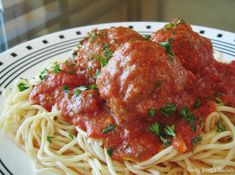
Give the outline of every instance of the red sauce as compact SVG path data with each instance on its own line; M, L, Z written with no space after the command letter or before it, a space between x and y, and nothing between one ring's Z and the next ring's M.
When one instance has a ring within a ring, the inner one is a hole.
M167 146L172 145L180 152L190 151L198 142L203 128L203 123L210 112L214 111L218 102L235 107L235 60L229 64L218 63L213 57L211 41L194 33L189 25L178 19L151 35L150 40L146 40L136 32L130 29L121 27L93 31L90 35L81 42L81 48L77 53L77 60L68 60L64 63L55 66L54 70L48 72L47 76L35 87L31 93L30 98L50 111L53 105L57 105L65 119L72 124L78 126L87 132L89 137L103 139L104 145L113 159L120 160L131 160L142 161L149 158Z

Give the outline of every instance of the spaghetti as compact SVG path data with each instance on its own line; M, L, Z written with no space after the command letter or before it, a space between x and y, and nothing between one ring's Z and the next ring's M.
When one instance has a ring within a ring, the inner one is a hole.
M119 174L141 174L145 175L156 174L164 174L168 175L183 174L233 174L235 171L235 131L234 122L231 118L235 117L235 108L226 106L217 106L216 111L209 114L205 123L205 128L203 131L201 143L197 145L192 152L184 153L180 153L171 146L158 153L146 161L136 163L131 161L120 162L111 160L111 159L105 150L101 141L89 138L86 133L82 130L73 126L65 121L61 115L61 112L55 108L50 112L28 100L32 86L30 83L24 80L21 80L16 82L12 90L8 95L5 102L2 114L0 126L5 133L11 133L15 139L16 143L27 153L37 166L37 173L54 172L61 174L110 174L114 175ZM21 82L25 83L30 88L20 93L16 85ZM220 119L226 129L224 132L218 132L217 124Z
M36 81L30 81L22 79L16 81L12 89L7 93L0 120L0 127L5 134L11 134L17 143L29 156L34 162L37 168L37 173L54 172L60 174L80 174L111 175L132 174L143 175L160 174L164 175L191 174L234 174L235 170L235 70L235 61L225 64L217 62L213 56L212 44L209 40L192 31L191 27L181 19L175 19L160 30L155 32L147 39L131 29L120 27L92 31L87 38L81 41L74 54L75 58L70 58L64 61L56 62L43 70Z

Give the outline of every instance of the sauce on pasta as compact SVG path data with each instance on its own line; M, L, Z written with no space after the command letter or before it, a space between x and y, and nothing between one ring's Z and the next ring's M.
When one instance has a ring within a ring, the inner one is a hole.
M113 160L130 160L141 161L146 160L164 148L171 145L180 152L186 152L192 150L195 145L200 142L200 136L204 122L209 113L215 111L216 102L235 107L235 60L228 64L219 63L214 60L211 41L193 32L190 26L180 19L175 19L160 30L155 32L147 39L131 29L120 27L92 31L80 44L75 54L76 59L70 59L61 64L55 64L52 71L45 70L40 76L41 82L33 88L30 98L50 111L53 105L57 105L62 112L63 117L72 124L86 131L89 137L102 139L105 147Z

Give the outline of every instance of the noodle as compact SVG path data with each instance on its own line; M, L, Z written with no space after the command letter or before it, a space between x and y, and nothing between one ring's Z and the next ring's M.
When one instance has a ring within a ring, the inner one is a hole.
M49 172L54 172L60 174L84 174L107 175L105 174L119 175L123 174L127 175L135 173L141 175L159 175L196 174L234 174L235 170L235 130L234 123L229 119L235 116L235 108L226 106L218 106L215 112L212 112L206 119L201 143L196 146L193 151L185 153L180 153L171 146L166 148L147 160L142 162L136 162L128 161L120 162L112 160L109 156L101 141L96 139L88 138L87 134L82 130L71 125L65 121L56 107L50 112L28 100L30 93L32 89L32 85L26 80L20 80L15 83L13 88L6 98L3 108L0 121L0 127L5 134L10 134L14 137L16 142L28 155L34 162L37 168L36 172L42 174ZM217 133L216 124L220 118L226 127L226 131ZM18 92L17 85L20 81L24 83L30 88L22 92Z

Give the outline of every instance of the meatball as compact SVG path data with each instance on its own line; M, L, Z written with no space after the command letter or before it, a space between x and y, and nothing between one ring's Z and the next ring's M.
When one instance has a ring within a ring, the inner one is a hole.
M171 47L173 52L180 60L182 64L186 69L191 71L196 74L199 74L202 69L206 66L213 62L213 55L212 44L210 40L201 36L197 33L193 31L191 27L182 20L180 19L174 19L172 22L166 25L162 29L155 32L151 35L150 40L157 43L161 42L165 42L171 40Z
M77 55L77 61L79 65L79 69L87 74L89 79L94 82L95 81L94 77L98 74L99 70L107 64L113 53L119 46L130 40L143 40L144 38L139 34L135 31L128 28L122 27L114 27L116 28L98 30L94 30L90 33L88 37L81 41L81 48L78 50Z
M165 49L150 41L134 41L125 43L122 47L118 48L109 62L102 70L96 81L101 97L107 101L107 104L113 113L119 118L119 123L123 120L129 120L133 119L137 116L139 117L146 116L147 112L150 108L159 108L164 106L168 102L172 102L179 93L189 84L191 75L181 64L177 57L171 59L165 50Z

